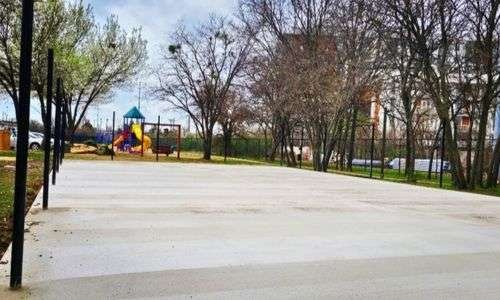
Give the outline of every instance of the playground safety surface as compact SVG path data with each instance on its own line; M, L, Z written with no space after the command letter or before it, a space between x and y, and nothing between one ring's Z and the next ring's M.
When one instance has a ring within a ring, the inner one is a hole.
M257 298L394 299L499 299L500 292L500 198L433 189L366 179L276 167L130 162L80 161L66 160L59 174L57 186L52 187L48 212L40 210L41 193L27 216L23 290L14 292L7 290L10 264L0 264L0 299L32 298L55 299L169 298L253 299ZM9 261L10 249L2 261Z

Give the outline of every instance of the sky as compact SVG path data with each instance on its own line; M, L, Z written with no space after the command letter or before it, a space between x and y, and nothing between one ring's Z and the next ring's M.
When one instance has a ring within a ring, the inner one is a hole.
M109 15L116 15L123 28L129 31L133 28L142 28L143 37L148 41L148 65L153 66L160 63L158 58L161 45L168 45L170 33L174 30L176 25L182 20L189 26L206 20L209 14L230 15L236 10L237 0L84 0L84 4L92 5L97 22L103 24ZM134 79L134 84L119 90L115 90L111 103L97 107L92 107L86 116L94 125L99 124L104 127L108 118L108 124L111 124L112 112L116 110L117 116L121 116L138 103L139 90L142 90L141 109L147 120L156 120L159 114L163 120L175 119L177 123L186 124L188 118L184 114L170 110L166 104L153 101L146 95L144 86L149 82L154 82L153 78L142 78ZM7 117L15 117L11 101L7 101L0 101L0 119ZM40 120L40 112L38 100L31 101L31 118Z

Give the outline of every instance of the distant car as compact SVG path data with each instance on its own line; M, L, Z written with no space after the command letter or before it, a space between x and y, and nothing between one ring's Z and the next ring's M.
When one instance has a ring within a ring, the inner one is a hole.
M44 140L44 134L36 132L31 132L30 130L29 135L29 149L34 151L39 150L42 148ZM11 148L15 149L17 144L17 132L15 128L10 128L11 136ZM53 139L51 139L51 145L53 145Z
M415 159L415 163L414 168L417 171L421 171L426 172L429 170L429 166L431 162L430 159ZM389 162L389 168L394 169L405 169L406 163L406 158L395 158ZM432 161L431 172L438 173L440 170L441 160L436 158ZM448 172L450 169L450 161L443 161L443 171Z

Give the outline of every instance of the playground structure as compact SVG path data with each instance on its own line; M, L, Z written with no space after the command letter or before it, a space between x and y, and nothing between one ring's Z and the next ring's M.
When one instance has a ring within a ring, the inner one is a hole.
M158 116L158 122L156 123L145 122L145 117L135 106L123 116L123 126L122 130L118 132L118 135L115 139L114 132L114 126L111 140L113 152L116 150L123 152L136 153L143 155L151 150L152 153L156 154L157 158L160 153L168 155L173 153L174 149L177 153L177 158L180 158L180 144L181 126L178 124L164 124L160 123L160 116ZM168 143L160 143L161 136L160 135L161 127L175 127L177 132L176 137L175 146ZM145 126L151 126L156 136L154 144L151 137L145 134Z
M137 107L134 107L126 113L123 117L123 128L121 132L116 139L114 139L112 143L113 147L123 152L138 153L142 153L149 150L151 146L151 138L144 134L142 129L144 122L145 118L141 112L139 111Z

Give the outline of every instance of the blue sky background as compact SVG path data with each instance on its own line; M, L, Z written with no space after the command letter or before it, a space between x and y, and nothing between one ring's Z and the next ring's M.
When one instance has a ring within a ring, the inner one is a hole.
M161 45L168 44L170 34L180 20L184 20L188 25L204 21L211 12L221 15L228 15L233 13L236 8L237 0L88 0L83 3L92 5L97 22L103 24L108 16L112 14L117 16L122 27L127 30L141 26L144 38L148 41L148 54L149 58L148 65L153 66L159 64L158 55ZM139 82L143 82L141 110L148 120L155 120L159 114L165 120L176 118L176 123L187 124L187 117L183 114L170 110L166 104L150 100L144 92L146 83L155 80L144 76L133 81L136 84L115 91L111 103L97 107L92 107L87 114L87 118L94 124L99 122L104 127L107 119L111 119L113 110L116 110L118 116L122 115L133 106L137 105L139 92ZM11 100L0 101L0 119L7 117L14 118L14 113ZM34 99L31 106L31 118L39 120L40 116L38 100Z

